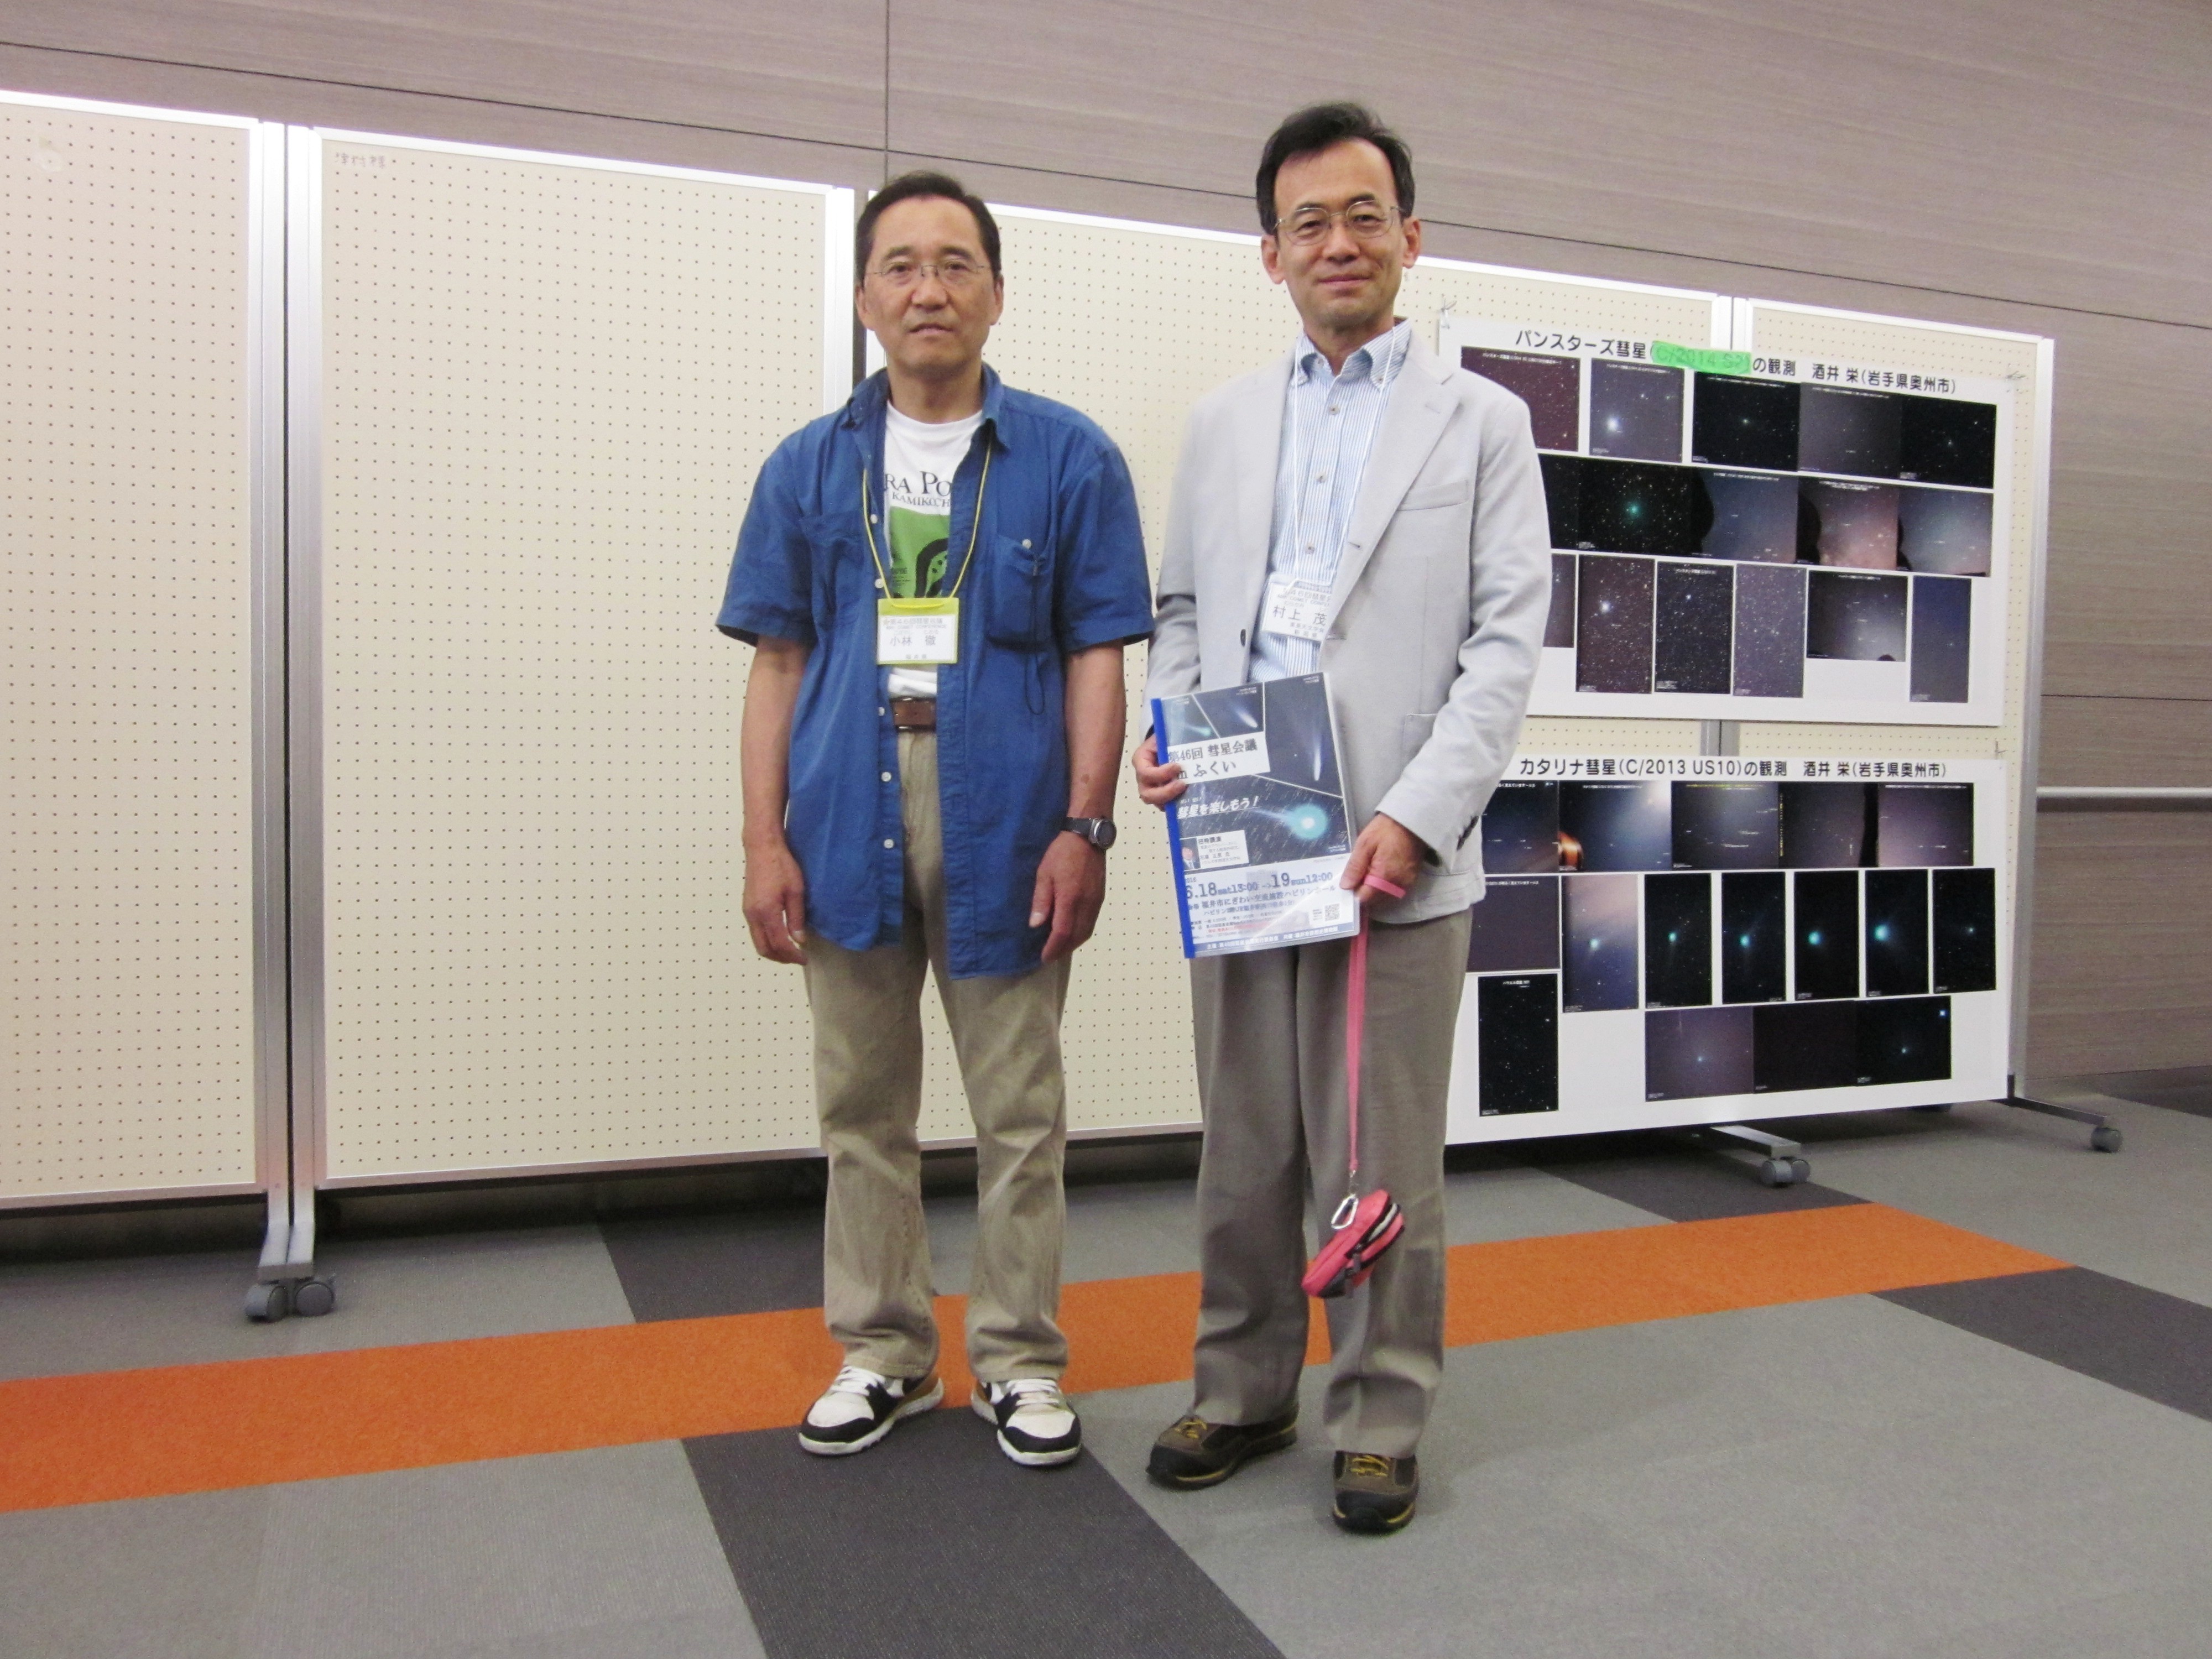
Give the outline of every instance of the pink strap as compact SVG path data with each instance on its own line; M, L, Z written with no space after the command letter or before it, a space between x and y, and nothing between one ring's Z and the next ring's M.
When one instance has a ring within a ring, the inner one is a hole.
M1366 995L1367 957L1370 922L1363 902L1359 930L1352 941L1347 994L1346 1048L1349 1158L1348 1174L1353 1195L1357 1195L1359 1164L1358 1113ZM1362 896L1376 890L1395 897L1404 897L1406 890L1370 872L1362 881Z

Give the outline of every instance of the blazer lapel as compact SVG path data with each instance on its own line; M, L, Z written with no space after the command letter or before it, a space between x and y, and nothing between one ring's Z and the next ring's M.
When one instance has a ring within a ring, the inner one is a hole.
M1455 405L1444 384L1437 361L1416 337L1385 405L1381 430L1376 434L1351 519L1327 616L1333 626L1395 513L1441 438Z
M1256 616L1268 568L1285 406L1295 354L1286 353L1263 384L1263 391L1243 404L1234 437L1235 545L1230 550L1234 615L1243 619Z

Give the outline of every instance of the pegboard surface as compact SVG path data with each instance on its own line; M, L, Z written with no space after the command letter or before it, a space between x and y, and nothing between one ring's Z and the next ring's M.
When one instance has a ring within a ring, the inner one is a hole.
M829 197L819 191L359 141L322 140L324 842L326 1176L337 1178L702 1156L815 1145L808 1020L799 971L757 960L743 923L738 733L749 653L712 626L754 474L775 443L821 410L824 271Z
M2033 757L2024 756L2035 527L2033 498L2042 463L2036 420L2039 349L2035 339L1904 320L1849 315L1755 301L1748 307L1753 337L1735 342L1739 349L1817 357L1946 375L1979 377L2007 382L2014 388L2009 449L2000 485L2008 484L2012 502L2007 551L2006 636L2002 724L1999 727L1879 726L1747 721L1741 728L1740 750L1744 756L1832 756L1877 752L1904 757L2004 759L2014 769ZM2006 821L2007 847L2016 850L2020 843L2019 803L2008 793ZM2007 938L2011 936L2014 885L2004 884Z
M1257 240L1037 216L999 209L1007 281L1006 312L991 340L988 358L1009 384L1073 404L1103 427L1121 447L1134 477L1152 570L1157 576L1174 469L1189 407L1209 391L1288 350L1298 326L1294 308L1261 269ZM1181 954L1164 816L1139 802L1124 767L1115 813L1121 836L1109 860L1109 896L1093 940L1076 955L1061 1037L1073 1130L1131 1129L1197 1122L1187 969ZM970 1134L941 1018L931 1000L924 1134L944 1139ZM1146 656L1141 647L1125 653L1131 747L1150 722L1142 703Z
M246 278L249 141L246 126L144 119L0 102L0 695L5 697L6 1055L0 1062L0 1199L251 1184L254 1178Z

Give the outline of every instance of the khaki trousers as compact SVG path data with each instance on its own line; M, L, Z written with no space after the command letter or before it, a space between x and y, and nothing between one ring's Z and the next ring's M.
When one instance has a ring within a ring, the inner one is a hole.
M951 1033L978 1143L978 1236L965 1323L970 1368L981 1382L1062 1374L1067 1342L1056 1323L1065 1224L1063 1170L1066 1116L1058 1031L1067 986L1067 959L1018 975L951 979L946 963L945 888L935 732L905 730L899 734L906 907L900 944L854 952L810 933L805 973L813 1022L817 1109L828 1166L824 1273L825 1322L850 1362L891 1376L919 1378L936 1364L938 1347L916 1133L924 1062L921 999L926 973L933 972Z
M1345 1042L1350 943L1336 942L1201 959L1192 963L1198 1078L1206 1130L1198 1194L1202 1284L1192 1411L1211 1423L1257 1424L1295 1406L1310 1316L1299 1281L1311 1248L1304 1218L1310 1203L1318 1236L1346 1191L1348 1158ZM1364 1288L1326 1304L1333 1353L1323 1424L1336 1449L1401 1457L1414 1452L1441 1379L1445 1275L1443 1170L1448 1081L1472 920L1467 911L1420 923L1371 929L1362 1079L1362 1190L1383 1186L1404 1209L1405 1230Z

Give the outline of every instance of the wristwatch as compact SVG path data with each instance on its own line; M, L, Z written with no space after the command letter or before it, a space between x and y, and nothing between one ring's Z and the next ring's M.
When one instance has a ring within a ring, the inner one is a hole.
M1063 819L1062 830L1078 835L1103 853L1115 843L1117 833L1115 825L1110 818L1067 817Z

